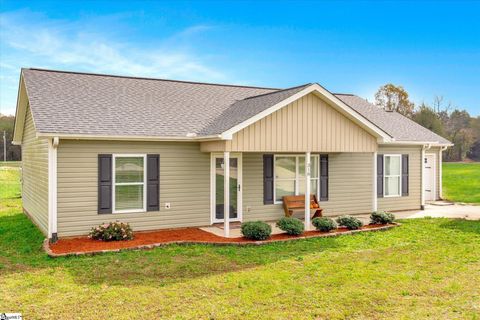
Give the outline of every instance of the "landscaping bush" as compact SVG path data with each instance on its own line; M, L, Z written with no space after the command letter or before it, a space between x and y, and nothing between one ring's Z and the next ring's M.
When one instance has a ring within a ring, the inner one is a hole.
M299 235L303 233L304 231L304 225L302 221L296 218L292 217L282 217L276 224L277 227L284 231L289 235Z
M264 222L260 221L256 221L252 222L248 222L242 223L241 228L241 232L244 237L251 240L264 240L269 238L271 234L272 230L270 225Z
M363 223L357 218L350 216L347 215L339 217L336 220L338 224L345 227L350 230L355 230L361 228L363 225Z
M128 223L122 223L117 221L115 222L105 223L96 227L92 228L89 234L89 238L97 240L108 241L114 241L129 240L133 239L133 231Z
M312 223L317 230L320 231L324 232L328 232L337 228L337 224L333 219L326 217L317 217L312 220Z
M395 217L392 213L381 211L377 212L373 212L370 217L372 225L373 224L386 224L393 223L395 219Z

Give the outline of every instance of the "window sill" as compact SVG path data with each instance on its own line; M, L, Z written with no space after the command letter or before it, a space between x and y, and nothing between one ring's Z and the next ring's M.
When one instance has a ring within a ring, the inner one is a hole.
M131 210L125 210L117 211L113 211L112 214L116 214L133 213L144 213L147 211L143 209L133 209Z

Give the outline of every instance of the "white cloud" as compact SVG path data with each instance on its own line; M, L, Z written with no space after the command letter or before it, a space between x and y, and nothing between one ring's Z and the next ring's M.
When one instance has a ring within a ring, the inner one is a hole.
M15 107L19 73L21 67L35 67L104 73L178 79L209 81L225 81L225 74L209 66L205 58L188 46L188 37L194 37L200 33L207 31L212 27L203 25L192 26L164 39L155 39L155 44L143 47L137 42L125 40L118 36L113 35L111 29L99 30L92 29L92 21L74 21L52 20L40 14L27 11L0 13L0 112L10 114L15 113ZM181 44L175 45L175 39L181 39ZM105 27L99 24L98 29Z

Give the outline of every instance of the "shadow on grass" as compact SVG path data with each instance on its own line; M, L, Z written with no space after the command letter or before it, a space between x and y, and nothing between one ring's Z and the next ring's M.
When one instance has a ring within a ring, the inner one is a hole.
M156 286L163 286L174 283L186 281L190 279L243 270L287 259L296 259L301 261L305 255L318 254L323 251L342 247L336 238L308 239L284 243L276 243L259 246L238 247L233 246L195 245L172 245L151 250L128 251L117 253L108 253L91 256L50 258L42 249L42 244L44 237L41 233L25 215L19 213L0 217L0 251L4 255L0 261L0 273L4 275L48 269L54 270L58 268L65 270L73 276L75 283L89 285L99 285L103 284L127 286L139 285Z
M441 224L440 227L468 233L473 233L479 235L480 235L480 221L476 221L461 219L456 219L454 220L448 220Z

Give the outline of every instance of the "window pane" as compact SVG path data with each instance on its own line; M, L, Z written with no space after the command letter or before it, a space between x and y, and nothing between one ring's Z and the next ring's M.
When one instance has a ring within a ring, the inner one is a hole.
M115 161L115 183L138 182L143 182L144 174L143 175L144 163L143 164L144 157L118 157Z
M299 157L299 163L298 161L299 168L298 173L299 171L299 178L304 178L305 176L305 157Z
M277 180L275 184L276 198L277 201L282 201L283 197L283 196L290 195L294 195L295 191L295 181L293 180L279 181Z
M313 194L317 195L318 179L311 179L310 183L311 183L310 191L312 195ZM305 194L305 181L304 179L300 179L298 188L299 190L299 195L301 195Z
M318 178L319 176L319 172L318 168L319 164L319 158L317 157L312 157L311 160L311 178Z
M276 178L295 178L295 157L277 157L275 161L275 172Z
M115 188L115 209L118 210L143 209L143 185L116 185Z
M399 188L400 181L400 177L385 177L385 195L390 196L396 195L400 195L400 186Z
M386 176L393 175L400 175L400 157L394 156L395 157L387 156L385 158L385 174Z
M318 157L313 157L312 155L311 160L311 178L318 178ZM299 157L299 178L304 178L305 176L305 157Z

